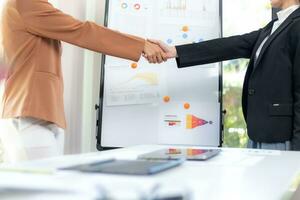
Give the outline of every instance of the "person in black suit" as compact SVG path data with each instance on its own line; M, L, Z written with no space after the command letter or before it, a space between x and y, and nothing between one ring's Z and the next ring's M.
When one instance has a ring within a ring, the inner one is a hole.
M300 150L300 15L299 0L271 0L272 7L282 9L277 14L278 18L273 20L263 28L247 34L212 40L194 44L171 47L160 41L152 40L151 41L160 45L168 55L168 58L176 58L177 62L179 68L211 63L240 58L250 58L249 64L245 78L242 97L242 104L244 116L247 123L248 134L250 138L248 145L249 148L255 148L285 150Z

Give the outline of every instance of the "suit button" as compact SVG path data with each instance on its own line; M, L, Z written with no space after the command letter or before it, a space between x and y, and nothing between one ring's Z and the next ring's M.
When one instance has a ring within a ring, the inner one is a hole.
M249 89L248 92L249 96L253 96L255 94L255 90L253 89Z

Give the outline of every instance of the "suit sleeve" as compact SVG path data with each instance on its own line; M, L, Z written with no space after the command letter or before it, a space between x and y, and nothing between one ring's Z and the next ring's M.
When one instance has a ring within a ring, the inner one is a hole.
M260 34L261 30L259 30L247 34L225 38L211 40L195 44L191 44L179 46L176 47L178 55L177 59L177 63L179 68L192 66L197 65L213 63L228 60L240 58L250 58L252 54L255 45Z
M27 31L35 35L52 39L59 40L84 48L109 55L137 61L140 57L144 48L145 40L141 38L116 32L91 22L82 22L66 14L55 8L46 0L16 0L17 9L21 16L25 24Z

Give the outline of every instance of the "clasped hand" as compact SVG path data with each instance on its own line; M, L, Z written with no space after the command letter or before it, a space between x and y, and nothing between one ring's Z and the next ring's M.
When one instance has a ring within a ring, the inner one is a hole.
M159 64L168 60L169 59L174 58L177 56L177 52L175 47L173 46L169 46L163 42L158 40L157 40L150 39L146 41L143 53L143 56L147 59L149 63L157 64L158 63Z

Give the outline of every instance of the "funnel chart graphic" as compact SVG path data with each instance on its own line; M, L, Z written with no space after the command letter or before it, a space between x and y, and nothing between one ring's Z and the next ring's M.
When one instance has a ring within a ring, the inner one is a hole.
M186 129L195 129L195 128L203 126L209 124L213 124L213 122L211 121L207 121L196 116L192 115L187 115L186 118Z

